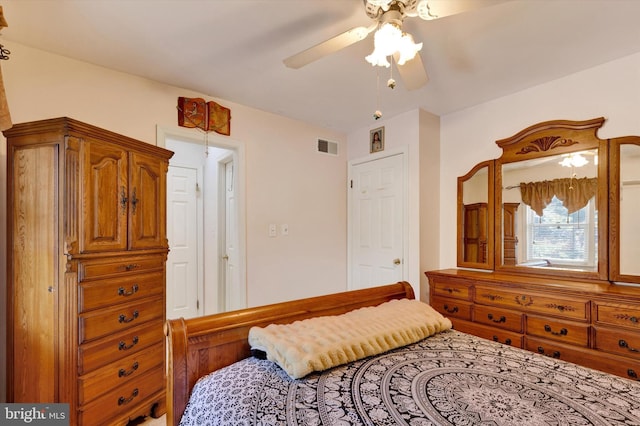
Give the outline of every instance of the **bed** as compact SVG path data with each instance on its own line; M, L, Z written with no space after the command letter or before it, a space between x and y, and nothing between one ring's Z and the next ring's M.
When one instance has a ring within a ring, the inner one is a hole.
M166 329L169 345L167 424L207 424L230 425L276 424L343 425L357 424L386 425L402 424L411 425L483 424L490 425L578 424L583 425L640 425L640 384L635 382L452 330L443 330L414 343L319 372L313 372L302 378L292 378L274 362L252 355L248 338L251 327L265 327L270 324L290 324L303 319L341 315L360 308L381 305L404 299L415 299L409 283L401 283L287 302L188 320L180 319L167 321Z

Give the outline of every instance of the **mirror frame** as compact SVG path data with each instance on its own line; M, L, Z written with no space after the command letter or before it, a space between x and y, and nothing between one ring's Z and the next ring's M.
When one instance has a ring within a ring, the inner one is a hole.
M625 231L621 229L620 211L621 191L621 180L620 176L621 166L621 145L628 144L636 145L640 146L640 137L636 136L631 136L611 139L609 147L610 152L609 169L609 216L610 220L609 235L609 279L616 282L635 283L640 283L640 275L634 275L622 274L620 266L620 235Z
M559 276L571 278L596 279L608 279L608 178L607 165L608 161L607 140L599 139L596 134L606 119L600 118L583 121L556 120L539 123L524 129L512 137L495 141L503 151L502 156L496 160L495 171L495 230L494 241L496 270L508 272ZM596 198L598 214L598 254L597 271L583 271L571 269L535 267L516 265L503 265L503 251L502 164L570 153L598 148L598 157L603 160L598 162L598 192Z
M494 173L495 167L494 160L490 160L479 163L475 166L464 176L458 177L457 186L457 266L478 269L485 269L492 270L494 267L494 247L493 245L494 235ZM468 262L464 260L464 193L463 191L464 183L474 177L476 173L487 166L487 186L488 190L487 197L487 246L486 250L487 258L487 262Z

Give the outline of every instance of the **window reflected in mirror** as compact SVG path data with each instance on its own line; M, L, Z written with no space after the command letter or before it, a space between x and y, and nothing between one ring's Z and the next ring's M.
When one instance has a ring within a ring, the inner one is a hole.
M593 271L598 270L598 220L597 203L598 181L598 149L509 163L502 164L502 264L509 266L523 266Z
M620 149L620 200L619 204L620 214L619 235L620 273L624 275L640 275L640 244L638 244L638 237L640 234L640 220L638 220L638 212L640 208L640 145L628 144L621 144Z

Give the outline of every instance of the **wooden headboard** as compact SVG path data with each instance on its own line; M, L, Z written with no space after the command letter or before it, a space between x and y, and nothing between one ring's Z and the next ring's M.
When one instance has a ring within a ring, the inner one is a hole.
M341 314L361 307L378 305L392 299L415 298L414 291L408 282L399 282L394 284L371 288L344 292L280 303L185 320L181 318L167 321L165 328L168 344L167 425L178 425L186 406L192 389L198 379L211 372L250 356L250 348L248 344L248 332L252 326L265 326L272 323L288 323L312 317Z

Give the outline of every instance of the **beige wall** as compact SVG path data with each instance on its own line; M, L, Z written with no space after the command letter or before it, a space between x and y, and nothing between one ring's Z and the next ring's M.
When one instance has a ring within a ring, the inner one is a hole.
M465 174L478 162L500 157L501 152L494 141L512 136L524 128L542 121L561 119L576 120L586 120L602 116L607 119L598 134L601 139L630 135L640 135L640 54L635 54L544 84L455 113L441 117L440 222L441 229L440 254L440 268L456 267L456 191L457 177ZM640 238L635 242L640 245Z
M346 135L197 93L50 54L15 43L6 43L5 47L12 51L11 59L1 64L9 105L14 123L66 116L155 144L157 125L168 127L177 125L177 96L198 96L217 101L232 109L231 137L245 144L246 166L246 229L248 302L250 306L346 290ZM5 312L6 180L6 141L0 136L0 278L0 312ZM340 143L339 156L335 157L314 152L318 137ZM268 238L268 223L289 224L289 235ZM0 401L5 400L5 355L2 349L0 356ZM0 314L0 347L5 348L5 316Z

